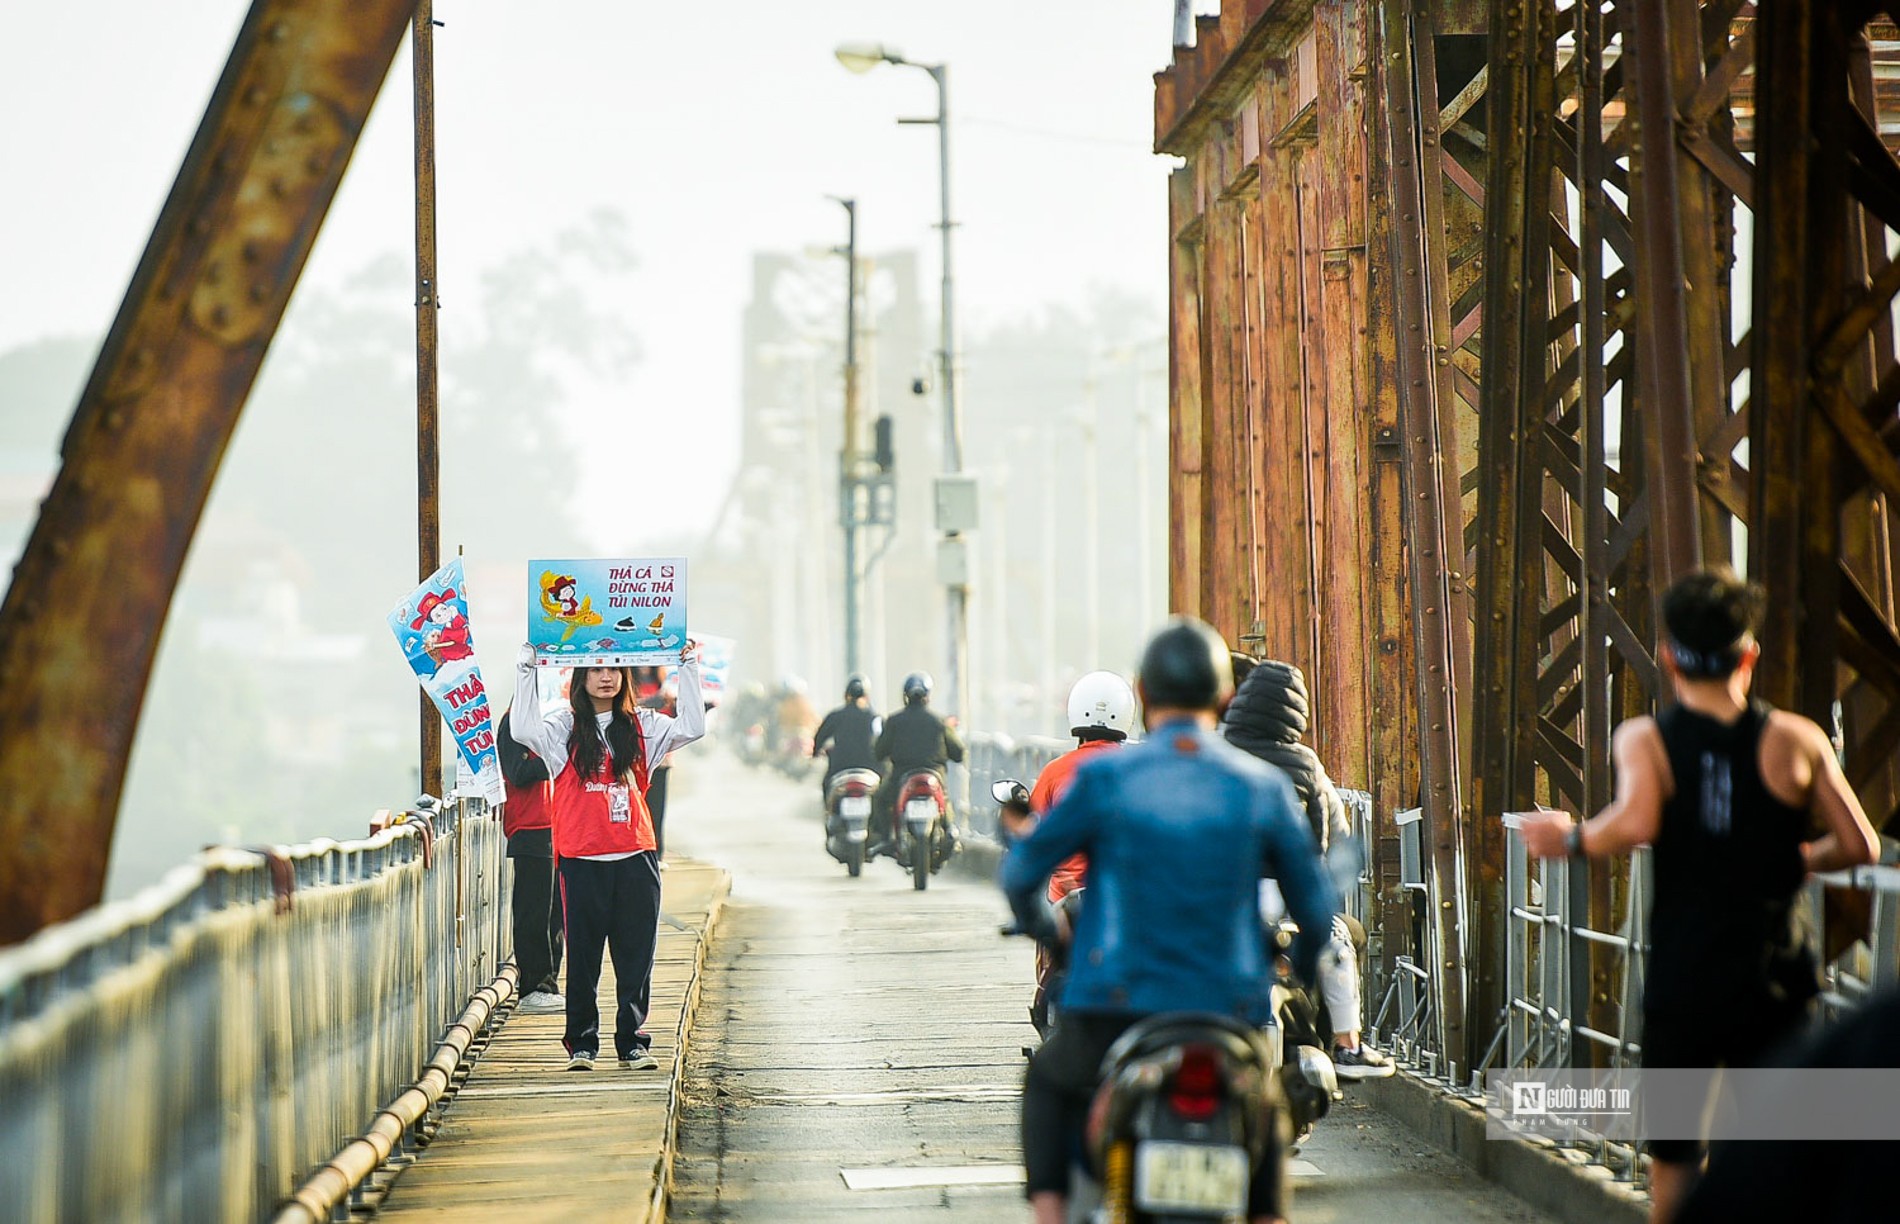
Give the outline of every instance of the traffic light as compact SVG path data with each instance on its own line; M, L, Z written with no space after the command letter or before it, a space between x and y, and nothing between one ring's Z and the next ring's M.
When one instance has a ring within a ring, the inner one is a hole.
M893 443L894 423L890 415L886 414L878 416L874 424L874 460L880 472L889 473L894 469L894 447Z

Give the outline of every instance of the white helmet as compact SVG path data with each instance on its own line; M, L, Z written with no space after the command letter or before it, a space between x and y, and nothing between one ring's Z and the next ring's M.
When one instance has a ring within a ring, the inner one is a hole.
M1136 709L1135 694L1125 679L1109 671L1095 671L1082 676L1072 688L1068 701L1068 715L1071 733L1079 736L1092 729L1101 729L1119 733L1121 737L1127 736L1133 728Z

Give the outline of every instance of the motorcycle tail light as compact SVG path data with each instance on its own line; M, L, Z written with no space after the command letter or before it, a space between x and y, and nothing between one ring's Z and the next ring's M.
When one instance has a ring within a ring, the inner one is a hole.
M1173 1076L1169 1096L1170 1106L1178 1116L1192 1121L1210 1117L1217 1109L1222 1095L1222 1078L1218 1060L1214 1051L1206 1046L1189 1046L1182 1054L1180 1062Z

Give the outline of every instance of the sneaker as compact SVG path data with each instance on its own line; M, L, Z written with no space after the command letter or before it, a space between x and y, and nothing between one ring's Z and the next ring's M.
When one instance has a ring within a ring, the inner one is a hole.
M577 1052L572 1055L566 1067L567 1071L593 1071L595 1064L595 1055L590 1052Z
M647 1050L638 1050L629 1058L621 1058L618 1065L621 1070L651 1071L659 1069L659 1061Z
M869 846L866 851L867 860L882 856L894 856L894 844L888 840L880 840Z
M668 870L669 866L667 862L663 860L660 860L657 865L659 871L664 872Z
M1397 1070L1392 1062L1371 1046L1362 1042L1355 1050L1337 1046L1331 1051L1337 1077L1343 1080L1355 1080L1390 1077Z
M565 999L563 995L543 990L535 990L523 996L519 1005L519 1011L559 1011L565 1009Z

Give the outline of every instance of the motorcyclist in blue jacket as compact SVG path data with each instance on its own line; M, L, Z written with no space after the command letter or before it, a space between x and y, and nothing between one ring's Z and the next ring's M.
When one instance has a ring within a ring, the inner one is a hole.
M1207 624L1191 618L1175 618L1149 641L1137 682L1149 735L1142 744L1083 764L1063 798L1005 858L1000 879L1021 928L1048 942L1061 937L1042 890L1054 868L1079 851L1088 853L1087 897L1073 939L1059 1025L1031 1061L1024 1088L1023 1135L1028 1194L1037 1224L1055 1224L1065 1218L1069 1171L1103 1056L1116 1038L1147 1014L1177 1011L1214 1011L1258 1023L1269 1018L1274 970L1258 910L1260 879L1274 877L1300 932L1290 953L1296 971L1310 983L1339 899L1286 775L1225 743L1215 728L1233 687L1228 647ZM1255 1222L1281 1219L1279 1161L1274 1160L1256 1178L1249 1213Z

